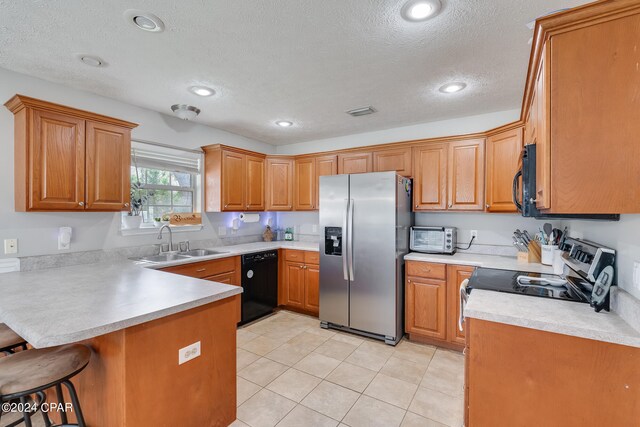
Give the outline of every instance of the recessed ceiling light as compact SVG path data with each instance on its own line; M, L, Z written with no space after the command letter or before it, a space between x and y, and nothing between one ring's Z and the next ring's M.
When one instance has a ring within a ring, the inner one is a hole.
M204 86L190 86L189 91L197 95L202 97L206 97L211 96L215 94L215 90L212 89Z
M452 94L450 93L455 93L461 91L467 87L466 83L460 82L452 82L444 85L439 88L439 91L445 93Z
M433 17L441 10L441 2L438 0L410 0L401 8L401 14L404 19L413 22L423 21Z
M290 121L280 120L281 121L276 121L275 124L281 127L291 127L293 124L294 123Z
M199 114L202 111L196 107L184 104L176 104L171 106L171 109L176 116L182 119L186 120L190 120L196 118Z
M140 10L130 9L124 12L124 17L126 21L131 23L141 30L152 32L162 32L164 29L164 24L162 20L154 14L142 11Z
M79 55L79 58L84 64L95 67L101 67L105 65L105 62L100 58L96 56L86 55Z

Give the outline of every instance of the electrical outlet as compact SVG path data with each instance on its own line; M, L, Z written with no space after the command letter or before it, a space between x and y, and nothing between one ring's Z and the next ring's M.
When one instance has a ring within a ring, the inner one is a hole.
M180 365L200 356L201 354L201 342L199 341L183 348L179 349L179 365Z
M472 238L476 238L477 240L478 236L478 231L476 230L471 230L470 233L470 237Z
M13 238L15 239L5 239L4 242L4 253L7 254L16 254L18 251L18 239Z
M634 286L636 290L640 291L640 261L635 261L634 263L633 280Z
M221 236L225 236L227 233L227 227L223 226L219 226L218 229L218 235Z

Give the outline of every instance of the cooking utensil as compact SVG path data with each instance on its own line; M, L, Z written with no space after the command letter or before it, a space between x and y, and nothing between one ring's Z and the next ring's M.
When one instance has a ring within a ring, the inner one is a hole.
M523 234L527 241L527 244L531 242L532 239L530 235L526 229L523 233Z
M552 224L548 223L545 223L543 226L544 233L547 240L546 244L551 244L553 236L552 237L553 232L553 228Z

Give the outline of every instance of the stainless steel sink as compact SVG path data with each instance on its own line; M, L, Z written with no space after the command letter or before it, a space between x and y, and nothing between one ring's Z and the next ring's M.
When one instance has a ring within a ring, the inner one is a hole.
M220 254L228 253L228 251L221 251L205 249L193 249L195 250L191 250L184 252L179 252L180 255L183 255L193 257L201 257L213 255Z
M151 256L141 257L140 260L142 261L158 263L163 262L173 261L186 259L191 258L190 256L176 253L163 253L163 254Z

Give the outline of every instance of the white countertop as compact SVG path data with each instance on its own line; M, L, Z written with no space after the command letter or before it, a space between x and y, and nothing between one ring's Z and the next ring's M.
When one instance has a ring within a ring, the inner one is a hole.
M0 321L6 324L36 348L47 347L81 341L167 316L239 294L243 288L234 286L156 271L127 262L100 263L13 273L0 274Z
M287 241L274 241L272 242L259 242L235 245L227 246L222 246L206 248L219 251L224 251L224 253L203 257L197 257L172 261L156 263L147 263L140 260L139 264L147 268L156 269L204 261L219 259L246 254L270 250L283 249L289 249L319 252L319 243L315 242Z
M465 317L507 324L561 334L640 348L640 332L634 329L619 316L615 313L602 311L598 314L587 304L568 301L475 289L470 292L469 300L464 310Z
M528 263L518 262L517 258L511 257L491 255L462 253L458 252L452 255L434 254L429 254L412 252L404 256L404 260L438 263L473 266L506 270L523 271L535 273L540 273L553 274L553 267L536 263Z

